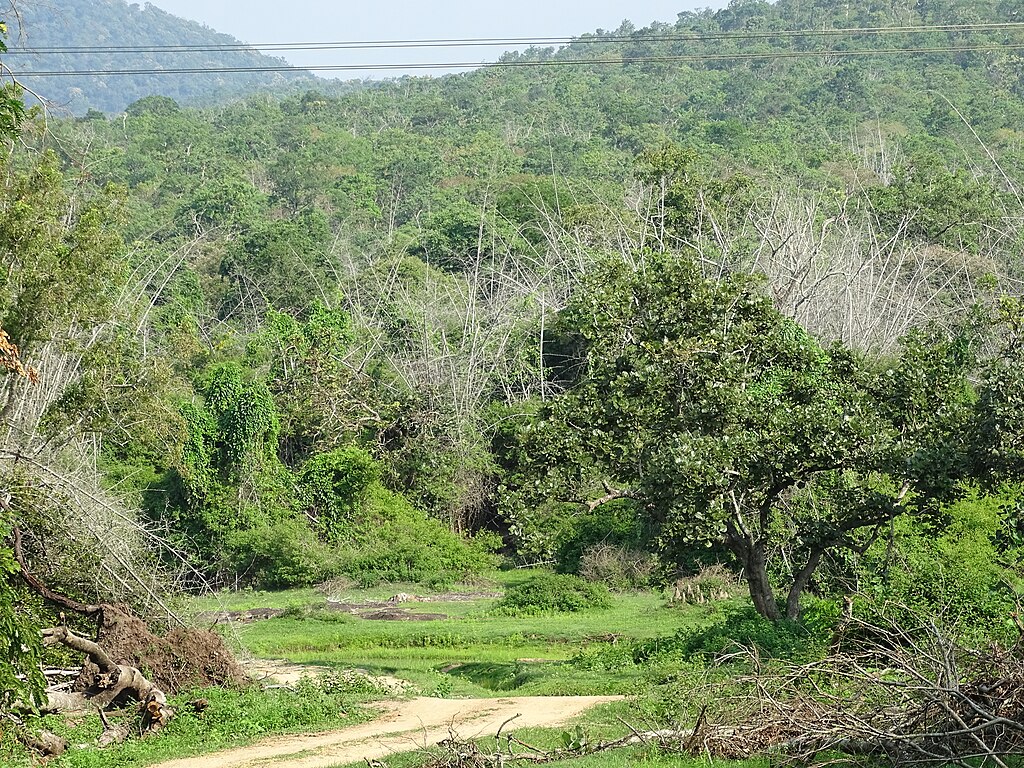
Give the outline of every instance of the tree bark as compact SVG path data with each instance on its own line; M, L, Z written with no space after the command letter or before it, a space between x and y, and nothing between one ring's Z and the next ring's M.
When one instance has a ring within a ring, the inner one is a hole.
M783 617L775 598L767 573L767 560L764 541L737 541L733 547L743 566L744 576L747 582L749 593L755 608L760 615L772 621L778 621Z
M798 619L800 615L800 597L808 585L813 574L820 563L825 550L820 547L812 550L806 563L795 576L787 597L786 612L786 618L792 620Z

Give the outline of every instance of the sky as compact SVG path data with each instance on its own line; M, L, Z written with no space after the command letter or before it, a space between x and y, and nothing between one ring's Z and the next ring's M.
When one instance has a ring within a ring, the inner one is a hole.
M725 0L570 0L516 0L500 3L457 0L401 0L345 2L334 0L292 0L283 4L280 0L151 0L151 4L175 15L194 20L248 43L308 42L456 38L564 37L602 29L614 30L627 18L640 28L656 21L673 23L680 11L725 5ZM291 51L278 54L299 67L372 63L459 62L482 62L496 59L508 46L498 48L420 49L394 49L371 51ZM368 76L362 71L337 75L346 78ZM405 74L399 71L383 73L388 77ZM414 74L438 74L418 70Z

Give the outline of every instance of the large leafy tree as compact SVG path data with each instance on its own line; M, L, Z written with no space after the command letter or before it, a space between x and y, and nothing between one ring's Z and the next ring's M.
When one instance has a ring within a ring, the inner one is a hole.
M950 448L949 436L963 427L969 408L964 373L970 365L970 345L926 334L913 342L903 362L872 367L842 348L824 348L776 308L757 283L744 275L708 280L690 258L661 253L635 269L616 262L597 275L560 316L566 392L543 409L527 436L540 494L563 498L572 487L580 498L603 481L607 493L587 506L621 497L632 498L656 526L666 555L679 557L686 547L701 543L725 545L741 563L754 605L766 618L798 617L802 594L825 555L836 548L849 547L901 513L926 510L923 500L957 492L954 479L961 474L960 451ZM779 608L771 572L786 571L785 608ZM784 549L787 565L772 569L769 560Z

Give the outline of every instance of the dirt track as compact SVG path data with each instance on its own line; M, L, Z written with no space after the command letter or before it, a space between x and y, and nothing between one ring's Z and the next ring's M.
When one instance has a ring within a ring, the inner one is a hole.
M516 728L560 725L598 704L622 698L622 697L535 697L453 700L422 698L388 703L379 719L341 730L319 734L277 737L246 747L158 764L155 768L326 768L369 759L379 759L395 753L411 751L435 744L448 736L450 726L463 738L494 735L503 722L516 715L521 715L505 728L506 732Z

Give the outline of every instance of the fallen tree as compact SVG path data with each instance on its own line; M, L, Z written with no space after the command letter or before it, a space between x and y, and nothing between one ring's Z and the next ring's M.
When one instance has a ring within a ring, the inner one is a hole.
M59 609L63 619L68 613L96 621L95 640L67 627L67 623L41 630L43 647L61 646L84 655L80 670L53 670L57 677L75 677L72 681L49 685L39 703L16 702L11 709L46 714L63 714L99 712L105 730L97 742L102 747L127 739L128 729L110 723L103 713L136 703L142 714L140 734L144 736L160 731L175 716L167 697L183 690L209 686L237 687L249 680L220 637L213 632L183 627L172 629L162 637L153 633L147 624L124 606L109 604L85 604L53 590L34 574L26 561L20 528L15 527L12 537L13 554L19 566L19 576L28 588ZM19 737L29 748L44 754L58 754L61 748L51 733L30 734L19 726Z

